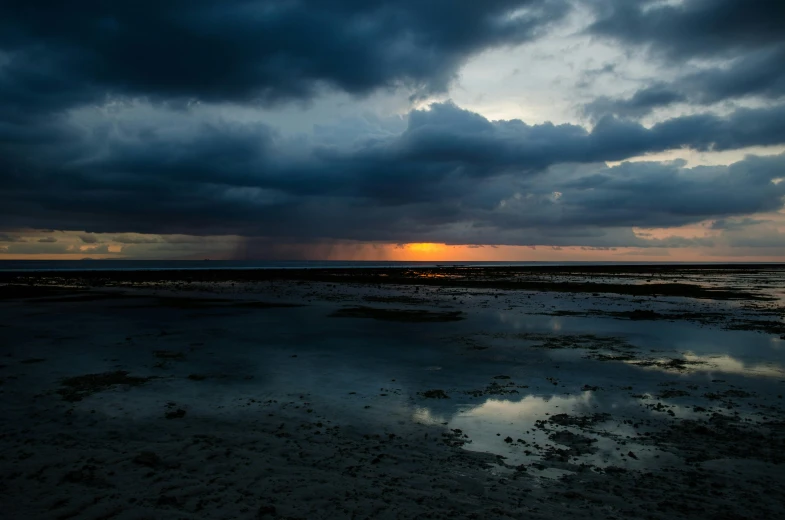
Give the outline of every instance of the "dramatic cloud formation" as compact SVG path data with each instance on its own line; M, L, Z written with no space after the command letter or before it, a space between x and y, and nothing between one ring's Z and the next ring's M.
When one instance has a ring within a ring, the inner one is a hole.
M642 88L629 98L616 100L602 97L588 106L587 111L592 114L613 113L626 116L640 117L657 108L684 101L705 105L725 100L752 96L767 99L778 99L785 96L785 43L785 4L777 0L763 0L753 3L736 0L688 0L672 5L650 1L632 2L624 0L598 2L601 15L589 28L590 33L649 50L649 54L673 67L689 70L695 68L695 60L711 64L680 75L669 85L659 85Z
M25 157L17 157L14 169L21 172L5 190L12 203L0 209L3 220L20 227L41 227L51 222L86 231L200 234L239 233L254 236L325 238L406 242L433 240L478 243L566 244L564 237L585 236L549 229L593 226L675 226L717 217L779 210L785 184L772 182L782 175L785 156L748 158L727 167L685 168L683 163L626 163L609 169L601 162L680 147L725 150L763 143L785 143L785 109L740 109L726 117L708 115L674 118L649 127L606 117L590 131L576 125L528 125L518 120L493 122L446 102L411 112L406 129L398 134L338 142L334 132L328 145L318 139L286 138L264 125L234 125L194 119L186 113L170 112L153 132L146 121L120 114L112 131L80 131L65 141L65 149L54 146L25 163ZM514 231L539 226L550 228L532 240ZM83 150L85 154L61 161L71 150Z
M675 2L663 2L655 0L643 0L632 2L625 0L602 0L596 3L601 12L600 16L588 29L592 32L616 38L625 43L652 45L656 51L672 59L682 59L696 57L726 56L739 51L752 50L769 45L778 45L783 43L782 29L785 18L785 5L777 0L758 0L754 6L742 0L686 0Z
M422 1L418 0L373 1L339 0L258 1L234 0L223 1L195 0L116 2L88 1L76 6L54 1L32 3L12 0L0 7L0 44L5 52L0 97L38 108L98 99L106 95L143 95L161 99L239 100L269 102L285 99L313 97L323 85L362 95L378 88L406 85L430 91L444 91L462 63L471 55L496 46L517 44L530 40L566 13L567 3L563 0Z
M134 251L195 255L219 247L249 258L274 249L293 256L329 255L332 243L387 244L431 243L479 246L545 246L615 254L621 248L780 248L785 170L785 30L781 3L695 0L668 2L506 0L433 2L395 1L177 1L171 2L61 4L5 2L0 11L0 251L6 254L129 254ZM489 118L481 110L485 92L478 92L470 110L446 99L474 81L465 71L493 62L485 70L510 79L537 74L597 39L605 53L629 51L651 59L651 69L608 53L608 62L592 62L549 85L573 85L587 103L577 104L572 119ZM537 60L538 67L505 69L507 52ZM630 93L598 89L614 79L634 87ZM688 153L710 158L703 166L688 163ZM633 66L639 76L658 79L631 81ZM43 229L74 232L61 236Z

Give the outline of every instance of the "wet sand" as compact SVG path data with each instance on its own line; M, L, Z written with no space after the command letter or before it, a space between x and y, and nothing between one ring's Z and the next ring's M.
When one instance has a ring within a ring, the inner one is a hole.
M7 518L564 518L773 518L785 515L785 270L780 266L425 269L0 273L0 400L4 410L0 440L0 497Z

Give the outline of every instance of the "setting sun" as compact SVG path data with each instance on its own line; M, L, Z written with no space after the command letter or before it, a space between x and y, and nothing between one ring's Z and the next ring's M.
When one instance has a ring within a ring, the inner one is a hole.
M410 243L405 245L405 250L406 248L409 252L418 253L431 254L438 253L443 253L447 249L444 244L432 243Z

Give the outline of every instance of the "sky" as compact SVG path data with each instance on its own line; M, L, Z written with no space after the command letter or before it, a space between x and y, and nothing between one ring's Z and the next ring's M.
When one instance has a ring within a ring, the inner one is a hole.
M784 261L785 250L785 1L773 0L216 0L37 2L6 0L0 6L0 259L237 259L584 261Z

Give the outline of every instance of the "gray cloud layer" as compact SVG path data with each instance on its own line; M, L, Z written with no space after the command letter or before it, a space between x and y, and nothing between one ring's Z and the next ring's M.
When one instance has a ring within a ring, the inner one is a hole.
M645 49L670 67L681 68L694 59L720 61L720 65L703 67L698 71L682 73L670 84L661 84L642 88L628 99L613 99L602 97L587 106L586 112L596 117L609 113L632 117L639 117L676 101L706 105L729 99L752 97L777 100L785 96L785 13L785 3L778 0L686 0L680 5L658 4L648 1L607 0L598 4L600 16L588 29L592 34Z
M590 131L577 125L528 125L519 120L492 121L447 102L410 113L407 126L401 134L367 131L374 136L362 140L338 127L326 139L283 136L263 124L242 125L192 119L187 112L173 111L165 118L172 127L162 128L141 118L120 118L110 127L56 129L61 138L38 146L35 156L6 155L9 166L0 186L7 204L0 208L2 221L13 227L55 227L100 232L232 234L302 238L485 243L617 246L644 243L628 232L605 230L615 228L670 226L782 208L785 183L771 182L784 175L785 157L751 157L727 167L685 169L682 163L626 163L610 169L602 162L679 147L726 150L764 143L785 143L785 105L764 110L741 109L724 118L710 115L677 117L650 127L607 117Z
M566 13L568 5L565 0L435 0L301 0L297 1L189 0L119 2L85 1L76 6L65 2L7 0L0 8L0 48L3 52L0 72L0 98L9 101L4 107L9 112L12 106L41 109L86 102L107 95L141 95L153 98L274 102L278 100L312 98L323 85L355 94L365 94L375 89L406 85L426 91L443 91L469 56L489 48L529 41Z
M519 120L494 121L446 102L410 112L404 122L356 118L315 128L310 135L290 136L260 122L241 123L212 115L207 108L229 102L244 106L314 101L327 88L359 96L397 87L421 94L445 91L467 59L485 50L532 41L567 14L571 2L559 0L420 1L406 0L193 1L109 3L92 0L75 7L58 2L6 1L0 10L0 229L64 229L97 232L275 237L277 241L347 239L397 242L428 241L468 244L575 245L591 247L708 245L696 239L643 240L630 227L672 226L778 210L783 205L785 156L749 157L727 167L687 168L681 163L632 163L610 168L604 162L681 148L713 152L785 143L785 104L774 101L783 95L783 3L687 0L680 7L622 0L589 3L599 7L590 34L649 50L670 65L697 59L727 62L680 74L674 82L650 84L625 100L598 98L586 108L597 120L592 128L571 124L528 124ZM631 119L678 101L700 106L751 94L767 101L766 108L738 108L723 117L708 113L670 118L647 128ZM122 242L132 245L149 239L121 234ZM103 248L92 235L84 234L80 242Z
M590 28L593 33L608 36L630 44L654 46L655 51L673 59L732 55L740 51L757 49L768 45L782 43L785 17L785 4L777 0L758 0L753 3L743 0L686 0L675 5L647 0L636 1L620 0L603 0L593 3L599 7L600 15Z

